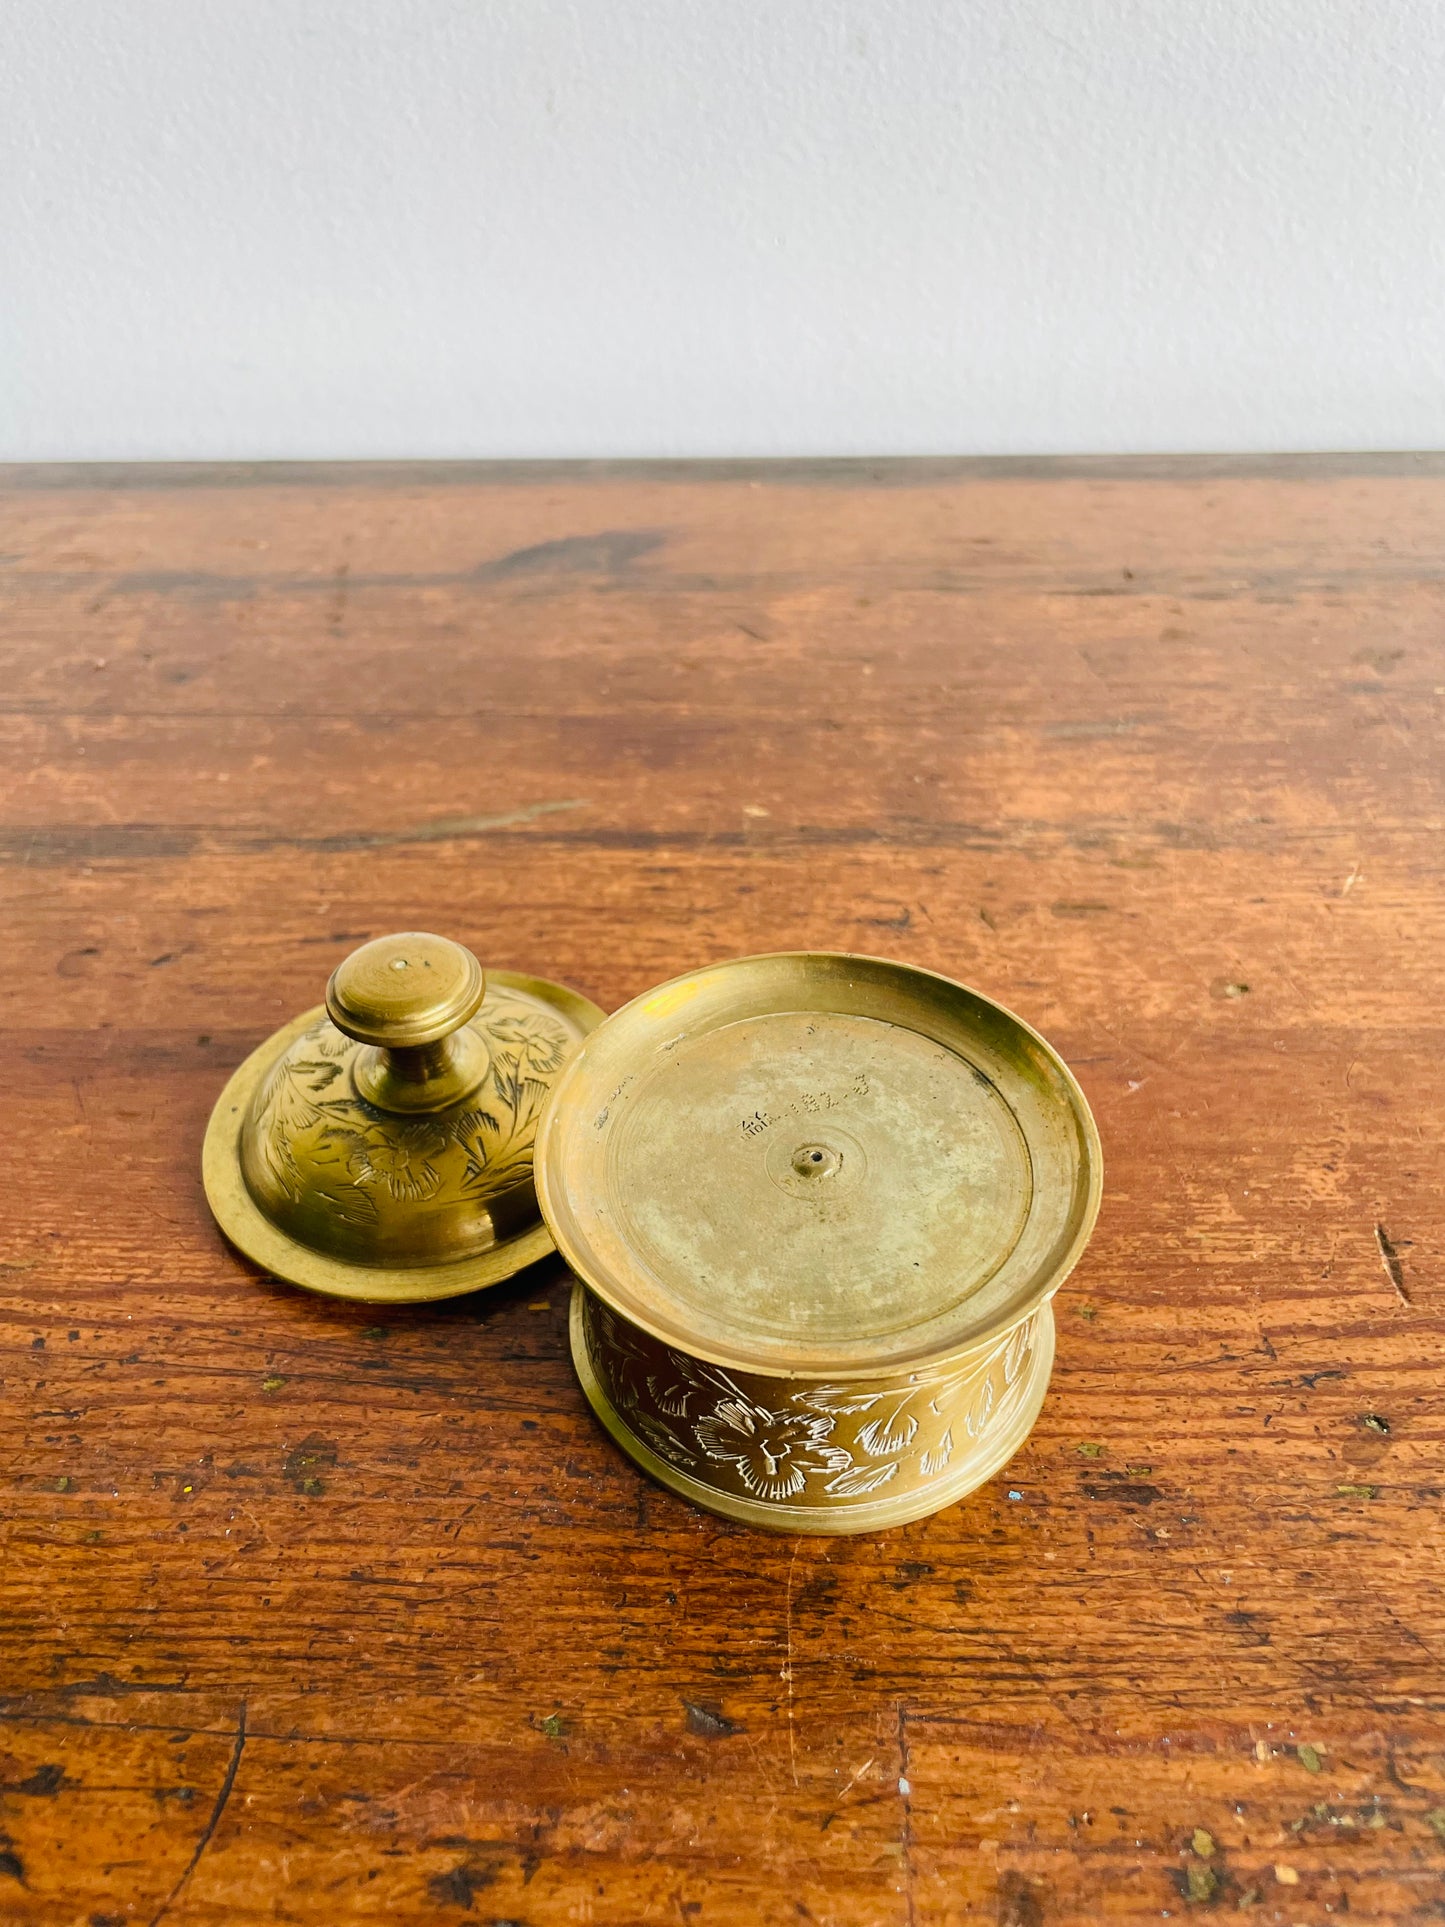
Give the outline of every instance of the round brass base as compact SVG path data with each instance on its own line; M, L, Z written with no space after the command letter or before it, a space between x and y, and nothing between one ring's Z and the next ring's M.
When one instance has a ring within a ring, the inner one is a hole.
M226 1237L247 1257L277 1278L320 1293L370 1303L412 1304L448 1300L499 1283L554 1251L554 1241L533 1200L530 1219L520 1231L473 1255L455 1261L404 1266L376 1266L345 1261L292 1237L260 1209L243 1176L240 1131L258 1089L290 1045L327 1013L323 1005L303 1013L264 1042L235 1070L212 1111L203 1146L202 1175L209 1206ZM549 1005L575 1035L583 1035L601 1021L602 1011L572 990L526 974L494 970L487 972L488 987L512 991Z
M987 1392L986 1415L973 1434L964 1425L962 1449L934 1472L889 1496L821 1498L811 1479L791 1499L769 1500L724 1487L723 1477L737 1485L738 1452L719 1464L707 1444L720 1436L717 1417L704 1417L690 1429L703 1450L677 1450L685 1425L659 1427L655 1413L641 1418L674 1459L685 1457L692 1471L655 1451L619 1411L603 1381L616 1382L619 1349L628 1351L645 1336L624 1331L578 1282L574 1287L570 1313L570 1342L575 1369L594 1414L621 1449L653 1479L694 1504L734 1521L784 1534L841 1535L881 1531L915 1521L954 1504L998 1472L1018 1450L1033 1427L1047 1391L1056 1346L1052 1305L1045 1300L1028 1319L1024 1342L999 1348L967 1377L970 1385L1000 1385L1000 1395ZM824 1421L785 1415L792 1400L781 1384L772 1399L783 1413L748 1404L757 1381L742 1389L734 1379L694 1361L696 1383L729 1394L716 1408L743 1446L745 1428L760 1419L756 1437L771 1423L777 1439ZM850 1467L832 1481L834 1487L867 1488ZM687 1402L686 1380L669 1388L667 1410ZM1010 1352L1022 1367L1010 1382L1006 1373ZM900 1389L879 1399L880 1408L894 1407ZM598 1329L592 1321L598 1310L607 1322ZM655 1361L640 1350L634 1355L646 1365ZM818 1446L804 1443L803 1450L819 1456ZM719 1483L694 1474L710 1470ZM973 1412L982 1404L975 1391Z

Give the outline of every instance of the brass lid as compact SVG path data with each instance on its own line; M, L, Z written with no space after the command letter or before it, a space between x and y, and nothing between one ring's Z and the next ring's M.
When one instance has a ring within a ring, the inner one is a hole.
M506 971L486 972L465 947L429 933L407 932L366 943L336 968L323 1005L304 1013L263 1044L234 1074L212 1114L202 1162L207 1195L220 1225L240 1250L278 1276L319 1291L374 1301L420 1301L454 1296L498 1281L551 1250L553 1242L539 1214L532 1172L533 1139L543 1103L573 1049L602 1018L596 1006L564 987Z
M961 1354L1009 1327L1053 1292L1082 1252L1098 1210L1102 1163L1097 1131L1082 1092L1056 1052L1019 1018L979 993L935 974L886 960L831 953L789 953L731 961L681 977L641 997L603 1022L571 1061L549 1100L537 1139L536 1172L540 1203L562 1254L584 1282L618 1314L674 1348L732 1370L782 1376L854 1376L909 1369Z

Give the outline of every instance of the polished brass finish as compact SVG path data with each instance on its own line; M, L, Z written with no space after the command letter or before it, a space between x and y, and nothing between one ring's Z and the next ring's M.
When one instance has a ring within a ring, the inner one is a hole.
M378 1302L418 1302L455 1296L499 1281L553 1248L539 1214L532 1174L533 1138L543 1102L573 1049L602 1018L596 1006L563 987L521 974L483 970L464 947L427 933L405 933L366 944L336 969L324 1005L303 1014L263 1044L233 1075L212 1114L202 1161L208 1199L223 1230L242 1251L278 1276L318 1291Z
M357 1092L380 1109L401 1112L436 1112L460 1101L480 1085L490 1065L490 1051L482 1034L471 1024L485 995L485 975L475 957L461 945L420 932L379 938L352 953L334 972L327 988L326 1010L335 1027L368 1047L354 1057L353 1076Z
M850 1532L900 1523L952 1502L996 1471L1027 1434L1045 1391L1054 1344L1050 1298L1082 1252L1097 1213L1102 1171L1097 1131L1078 1085L1046 1042L1008 1010L950 980L883 959L795 952L714 966L659 987L605 1021L574 1058L549 1099L535 1150L538 1196L559 1248L581 1281L573 1307L573 1352L588 1398L617 1441L656 1478L726 1516L787 1531Z

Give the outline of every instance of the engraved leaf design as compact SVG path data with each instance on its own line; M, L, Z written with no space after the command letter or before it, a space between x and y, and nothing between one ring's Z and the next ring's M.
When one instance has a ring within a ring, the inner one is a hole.
M740 1399L746 1399L747 1395L728 1373L720 1368L698 1361L695 1366L683 1356L674 1352L667 1354L674 1365L683 1375L694 1376L699 1388L710 1387Z
M636 1428L659 1455L667 1459L687 1461L691 1457L686 1446L669 1427L653 1416L644 1412L635 1412L632 1416Z
M484 1184L489 1192L499 1192L523 1184L529 1180L536 1123L553 1074L565 1058L569 1039L563 1029L532 1014L515 1012L492 1015L487 1027L494 1053L487 1084L494 1104L468 1112L466 1137L462 1141L468 1161L463 1183L473 1186Z
M965 1425L970 1437L977 1438L986 1425L992 1413L995 1400L995 1389L992 1372L985 1375L971 1404L965 1419Z
M907 1399L883 1417L872 1421L861 1429L857 1441L870 1456L881 1457L905 1449L912 1441L918 1430L918 1419L907 1412Z
M333 1083L342 1073L342 1064L333 1060L323 1060L315 1061L303 1060L295 1063L292 1067L295 1071L304 1071L310 1075L313 1081L311 1087L313 1093L320 1093Z
M623 1324L601 1301L593 1299L589 1301L589 1312L604 1349L635 1366L646 1366L647 1355L639 1338L632 1328ZM676 1354L669 1354L670 1359L676 1361Z
M280 1129L278 1120L273 1117L270 1129L261 1141L261 1153L270 1175L293 1203L299 1203L305 1194L306 1180L295 1157L289 1133Z
M1012 1386L1032 1350L1034 1319L1030 1317L1022 1322L1011 1335L1003 1358L1003 1374L1005 1386Z
M823 1386L799 1395L798 1402L812 1410L835 1415L842 1415L870 1411L879 1401L883 1394L877 1391L868 1391L845 1387Z
M688 1400L695 1387L685 1381L660 1379L650 1374L647 1379L647 1389L659 1410L667 1416L677 1418L686 1416Z
M346 1224L356 1227L370 1227L378 1221L381 1214L370 1190L352 1182L344 1187L325 1194L329 1208Z
M926 1477L945 1468L952 1457L952 1430L948 1427L936 1448L924 1452L921 1457L921 1470Z
M325 1122L324 1116L298 1072L298 1067L284 1056L270 1072L262 1091L260 1117L260 1149L270 1175L293 1202L300 1202L307 1190L309 1180L296 1155L296 1142Z
M856 1497L865 1495L879 1489L896 1475L900 1467L897 1460L884 1464L855 1466L842 1472L827 1482L825 1489L830 1495L842 1497Z

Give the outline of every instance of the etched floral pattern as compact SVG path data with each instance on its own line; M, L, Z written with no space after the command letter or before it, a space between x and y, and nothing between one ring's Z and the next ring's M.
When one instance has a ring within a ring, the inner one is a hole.
M260 1094L255 1140L269 1185L299 1208L325 1208L335 1219L363 1230L398 1209L431 1206L440 1211L482 1203L529 1182L536 1127L550 1085L574 1041L563 1025L521 998L490 993L481 1020L492 1053L486 1081L473 1101L457 1113L406 1117L381 1112L357 1095L347 1074L348 1059L362 1048L323 1018L304 1033L276 1065Z
M852 1465L851 1453L827 1442L834 1425L830 1419L773 1411L739 1397L722 1400L692 1428L698 1445L712 1462L735 1465L742 1483L756 1496L776 1502L802 1492L810 1475L841 1473Z
M488 1025L488 1033L495 1051L505 1060L510 1059L512 1069L526 1077L548 1080L561 1065L566 1051L566 1036L559 1026L516 1015L498 1018Z
M434 1197L442 1182L436 1161L446 1148L447 1134L440 1130L415 1132L404 1142L378 1131L345 1135L355 1144L347 1160L347 1170L356 1184L384 1186L394 1200L416 1203Z
M790 1393L780 1382L730 1373L652 1340L589 1294L585 1302L591 1358L617 1411L661 1459L707 1484L735 1483L746 1495L775 1504L866 1500L896 1482L918 1485L940 1476L954 1461L958 1434L973 1443L1017 1405L1017 1389L1032 1355L1036 1320L1027 1317L1002 1340L948 1372L924 1374L905 1382L810 1386Z

